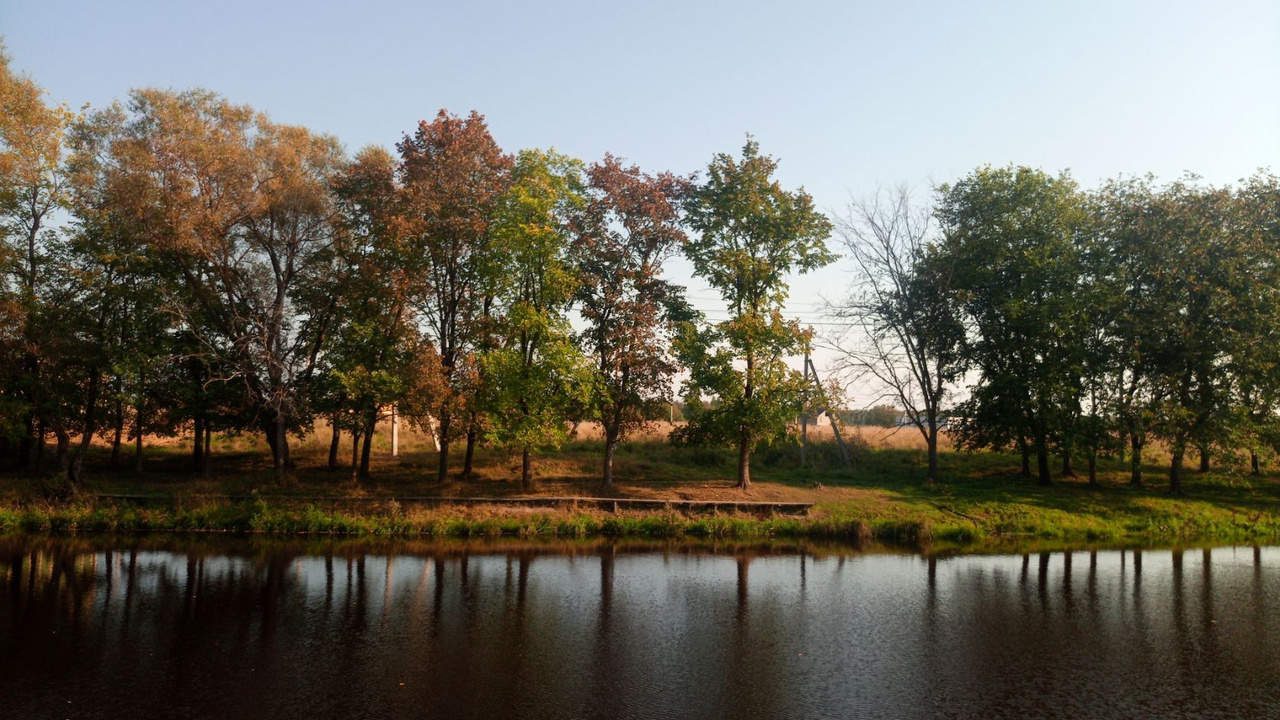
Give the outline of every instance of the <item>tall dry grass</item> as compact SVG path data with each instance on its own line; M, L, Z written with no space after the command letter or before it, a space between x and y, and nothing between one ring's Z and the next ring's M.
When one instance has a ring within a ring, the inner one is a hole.
M843 427L843 437L854 444L873 449L925 449L925 443L919 432L913 427L889 428L862 426ZM331 437L331 427L325 420L317 420L305 435L290 437L290 451L298 460L321 456L327 458ZM215 454L269 453L268 444L259 432L215 433L211 447ZM403 420L399 424L398 451L403 454L423 454L436 452L435 442L425 429ZM649 443L665 443L673 430L684 425L684 421L656 421L629 436L626 442ZM172 436L147 436L144 440L144 449L165 449L176 453L190 448L192 436L189 431ZM600 443L604 438L602 426L596 422L581 422L576 427L565 425L570 432L569 443ZM392 448L392 427L389 418L378 422L372 444L372 454L377 455L390 455ZM807 437L814 442L830 442L833 436L833 428L828 424L808 426ZM344 461L349 460L351 452L351 436L345 432L340 436L339 458ZM953 450L955 444L944 432L940 439L940 450ZM111 445L108 437L95 437L92 444L105 448ZM123 450L129 451L133 444L125 442Z

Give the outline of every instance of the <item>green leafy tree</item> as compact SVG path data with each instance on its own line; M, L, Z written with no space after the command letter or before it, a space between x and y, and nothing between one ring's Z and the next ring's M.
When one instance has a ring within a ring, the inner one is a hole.
M1036 456L1040 484L1052 483L1048 457L1055 443L1061 443L1081 395L1077 353L1086 316L1076 294L1079 271L1075 237L1085 225L1082 201L1075 182L1066 174L1056 177L1025 167L993 168L985 166L953 184L940 187L938 211L949 261L953 263L956 298L971 330L964 351L980 374L957 413L965 419L957 428L959 442L972 447L1003 448L1013 444Z
M1089 197L1086 201L1090 217L1088 224L1091 230L1077 234L1077 255L1080 265L1080 276L1076 292L1078 303L1087 315L1082 319L1075 355L1075 368L1081 379L1079 386L1081 394L1075 403L1078 413L1065 432L1070 434L1064 454L1064 472L1070 471L1070 447L1085 453L1088 481L1091 486L1099 486L1097 464L1100 453L1116 449L1119 441L1119 425L1112 401L1118 367L1116 347L1110 334L1123 294L1111 280L1113 250L1094 229L1096 225L1093 200Z
M887 428L896 426L903 417L903 411L896 406L880 404L853 413L858 419L858 424L869 426L874 426Z
M511 186L502 199L495 232L498 253L505 263L502 275L508 279L498 297L500 316L497 345L482 356L481 365L485 378L482 388L482 407L489 413L488 436L498 446L518 449L521 454L521 487L527 489L532 485L531 454L538 447L558 445L566 436L569 409L583 405L590 396L592 378L584 357L576 346L566 314L576 288L576 277L569 257L570 219L580 212L585 199L581 163L553 151L524 150L518 156L513 169Z
M1224 189L1203 187L1187 181L1172 183L1161 190L1148 212L1155 220L1157 236L1167 246L1175 261L1156 269L1155 292L1163 302L1155 348L1158 371L1154 380L1159 385L1156 430L1170 448L1170 492L1182 493L1182 468L1187 448L1199 446L1204 457L1208 447L1229 437L1233 429L1233 364L1248 335L1242 331L1246 315L1243 311L1252 270L1245 247L1233 230L1234 210L1231 194Z
M1280 254L1280 179L1270 173L1260 172L1248 180L1236 193L1236 232L1245 246L1250 272L1241 276L1246 285L1240 294L1240 336L1232 354L1243 440L1249 445L1252 475L1261 475L1260 453L1264 451L1273 456L1280 445L1280 292L1280 264L1274 261Z
M1150 436L1163 439L1171 452L1170 487L1175 494L1182 491L1182 466L1188 447L1199 447L1206 466L1209 446L1228 442L1240 430L1238 394L1243 391L1247 405L1264 405L1267 392L1253 381L1265 374L1265 332L1259 335L1256 320L1272 291L1264 273L1274 262L1241 232L1237 204L1228 190L1202 187L1193 178L1158 187L1151 178L1114 180L1099 191L1093 204L1103 256L1098 271L1107 286L1111 312L1102 312L1113 365L1112 405L1122 431L1131 446L1131 483L1142 483L1143 450Z
M1102 327L1109 379L1102 394L1107 413L1114 418L1122 446L1129 445L1130 481L1134 486L1142 484L1144 451L1154 433L1166 387L1160 380L1167 354L1159 350L1164 342L1162 324L1170 312L1170 287L1166 282L1168 268L1182 262L1172 244L1165 243L1154 213L1157 191L1150 177L1112 180L1090 196L1092 248L1099 255L1092 266L1099 274L1103 294L1098 295L1098 324Z
M785 358L806 352L812 333L783 316L790 273L807 273L835 260L824 243L833 229L830 221L813 207L812 198L802 189L788 193L773 177L778 162L760 153L758 144L749 137L740 159L719 153L708 166L706 180L694 186L685 204L688 225L695 233L684 249L697 274L720 293L731 315L727 321L701 327L688 322L676 340L677 357L690 373L683 390L689 410L688 424L676 433L676 440L693 443L736 445L738 452L738 487L749 489L751 451L761 442L785 437L789 423L801 409L808 387L801 373L790 368Z

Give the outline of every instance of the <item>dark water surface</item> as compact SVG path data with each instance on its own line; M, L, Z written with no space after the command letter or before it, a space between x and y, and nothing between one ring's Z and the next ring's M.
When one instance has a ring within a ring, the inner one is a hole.
M0 718L415 718L1280 717L1280 548L1116 551L951 557L734 547L396 545L387 547L235 541L193 542L176 539L57 540L19 537L0 541Z

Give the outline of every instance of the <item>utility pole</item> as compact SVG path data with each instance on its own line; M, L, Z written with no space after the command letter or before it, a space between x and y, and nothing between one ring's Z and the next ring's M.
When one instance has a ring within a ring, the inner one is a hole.
M847 468L851 466L851 461L848 449L843 439L837 416L838 415L828 407L825 411L830 420L834 437L840 451L843 465ZM811 374L814 383L818 390L823 391L816 367L807 353L805 357L806 373L806 378ZM803 426L802 428L802 465L803 461Z
M801 412L801 432L800 465L803 469L806 465L807 434L809 403L806 402L802 407ZM807 387L809 380L809 375L810 357L807 351L804 357L804 381Z

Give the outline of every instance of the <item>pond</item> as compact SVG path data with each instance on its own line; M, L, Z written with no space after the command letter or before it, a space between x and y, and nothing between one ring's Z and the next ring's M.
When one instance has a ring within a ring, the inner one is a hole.
M1113 550L943 557L822 547L571 544L362 544L168 538L58 539L16 536L0 540L0 716L16 718L441 718L1200 717L1280 716L1280 548L1222 547L1200 550Z

